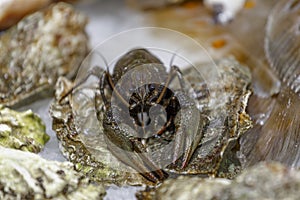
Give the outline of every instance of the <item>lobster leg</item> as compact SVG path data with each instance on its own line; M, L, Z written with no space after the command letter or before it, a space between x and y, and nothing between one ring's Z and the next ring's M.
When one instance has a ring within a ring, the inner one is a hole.
M87 81L87 80L90 76L94 76L98 78L100 77L103 71L103 69L98 66L94 66L91 70L89 70L85 77L84 77L77 83L65 94L59 99L60 104L61 102L61 101L69 95L77 88L86 81Z

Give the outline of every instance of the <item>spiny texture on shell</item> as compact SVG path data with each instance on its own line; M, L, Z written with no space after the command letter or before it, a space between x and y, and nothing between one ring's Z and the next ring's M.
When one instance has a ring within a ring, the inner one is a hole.
M209 122L202 132L203 136L198 148L195 152L188 166L182 170L177 166L172 166L171 172L174 170L181 173L198 174L204 174L215 175L223 177L232 178L241 170L241 162L243 155L239 155L239 139L248 129L252 127L252 122L249 116L245 111L251 91L250 92L251 75L249 69L244 66L240 65L237 61L232 58L226 58L216 62L217 67L216 69L219 75L218 82L214 79L211 81L207 80L209 87L209 96L207 106L203 107L203 113L208 116ZM192 68L190 68L182 72L188 81L195 84L195 88L200 88L202 83L198 83L193 80L197 80L197 75ZM213 74L214 66L208 65L203 65L200 71L206 73L205 77L210 77L209 74ZM200 99L196 98L196 102L202 104L203 99L200 95ZM196 89L196 91L202 91L197 89Z
M286 84L296 93L300 94L300 56L299 51L300 41L299 32L300 18L299 14L300 8L300 1L290 0L280 0L276 5L270 14L268 20L267 28L266 33L265 48L267 57L270 64L275 70L280 78L282 82Z
M77 199L84 200L101 199L105 194L104 188L100 185L95 185L82 175L78 173L73 169L73 165L71 163L67 162L62 163L53 161L48 161L43 159L37 155L27 152L0 147L0 199L13 199L17 200L22 199L62 199L60 200L69 199Z
M179 177L175 179L169 179L156 189L147 189L144 191L137 193L138 199L149 200L153 199L157 200L162 199L166 200L173 199L179 199L184 200L193 199L212 200L210 199L219 200L241 200L264 199L298 199L300 195L300 171L289 169L278 163L261 163L251 168L247 169L234 180L230 180L218 178L214 179L204 179L197 177Z
M116 168L111 168L111 163L119 163L113 155L109 151L102 134L103 130L102 122L99 123L95 114L94 101L90 102L90 98L87 98L85 95L79 96L80 100L78 101L80 105L73 105L70 97L66 97L61 104L58 100L67 92L68 92L73 85L74 84L67 79L63 77L58 79L56 87L56 98L50 109L50 113L53 119L53 130L55 130L60 143L61 150L70 162L74 163L76 170L82 172L95 181L106 183L113 183L119 185L128 184L133 185L152 184L137 173L132 173L116 170ZM99 88L92 86L91 87L84 89L89 91L90 93L99 95ZM85 136L85 132L84 128L90 129L95 131L94 135ZM102 108L104 105L101 99L97 98L100 101L98 105ZM76 111L81 110L78 106L82 106L82 112L84 113L76 113ZM77 116L82 117L82 120L78 121ZM87 121L82 122L85 118Z
M57 3L42 11L37 12L23 19L16 25L5 32L0 37L0 103L11 106L26 100L31 102L33 97L41 97L42 93L49 93L54 85L58 77L62 75L73 77L75 74L81 62L86 56L88 49L87 45L88 39L84 29L87 23L87 18L73 9L70 5L63 3Z
M41 119L35 114L30 110L22 112L18 112L5 107L0 104L0 146L17 149L25 151L28 151L36 153L40 152L43 147L50 137L45 133L45 126Z

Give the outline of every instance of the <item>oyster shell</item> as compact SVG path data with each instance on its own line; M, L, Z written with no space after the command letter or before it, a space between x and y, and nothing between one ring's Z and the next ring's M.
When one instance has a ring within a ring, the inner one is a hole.
M54 161L48 161L43 159L37 155L31 153L0 147L0 198L3 199L83 199L89 200L92 199L101 199L105 194L104 188L100 185L94 185L85 177L74 170L72 164L68 162L64 162L62 163Z
M86 56L88 49L87 45L88 39L84 29L87 22L87 18L73 9L70 5L63 3L57 3L42 11L37 12L21 20L18 24L4 32L0 37L0 103L9 106L16 106L16 104L23 104L27 101L33 102L33 98L41 98L43 94L50 93L59 75L64 75L70 77L74 76L81 62Z
M208 200L212 199L217 200L243 200L250 199L248 200L257 199L298 199L300 195L300 170L292 170L278 163L261 163L248 169L247 169L234 180L230 180L218 178L214 179L204 179L197 177L179 177L175 179L171 179L167 180L160 186L156 189L146 189L145 191L139 192L137 194L138 199L144 199L148 200L155 199L162 199L166 200L171 199L199 199Z
M70 98L66 97L63 102L59 102L62 96L71 89L74 83L63 77L60 77L57 82L55 100L51 106L50 111L51 116L53 119L53 130L55 130L60 143L61 150L66 158L74 164L76 170L80 171L89 177L94 181L105 183L113 183L117 185L122 185L127 184L131 185L152 184L137 173L131 173L123 171L119 171L111 167L110 163L118 163L115 158L108 150L106 146L107 145L101 133L103 129L102 123L98 123L94 108L94 104L91 104L90 99L84 95L80 95L79 98L80 105L75 105L70 102ZM100 108L104 106L100 96L98 87L94 85L84 90L97 95L98 105ZM85 136L84 128L95 130L95 136ZM79 116L87 116L88 121L80 123L75 118ZM82 109L84 113L76 113L76 110L80 110ZM78 106L82 106L84 108L78 108Z
M201 141L190 162L186 168L182 170L179 165L175 166L171 166L170 170L173 172L186 174L205 174L222 177L232 178L238 174L241 169L241 161L243 156L239 154L239 139L248 129L252 127L252 122L249 116L245 111L249 97L251 93L250 89L251 77L249 69L244 66L240 65L237 61L232 58L225 58L216 62L218 72L221 76L220 77L219 82L212 82L208 88L210 96L207 105L202 110L208 118L209 122L206 127L202 132L203 135ZM196 91L201 91L201 83L194 82L198 78L194 76L197 75L191 67L183 72L186 79L195 84ZM201 70L199 71L208 73L213 67L209 65L203 65ZM203 104L203 97L197 100L201 104ZM201 97L201 95L190 94L190 96L197 96ZM203 77L209 77L207 74Z
M250 93L249 86L251 79L249 70L232 59L225 59L218 62L218 69L222 80L218 84L214 84L210 92L211 97L207 107L201 108L211 121L203 131L203 137L189 165L184 170L180 169L181 165L177 163L168 167L168 171L176 173L214 175L231 178L235 176L239 171L241 166L238 144L239 137L248 129L251 127L251 121L245 110ZM145 179L134 171L128 172L115 169L128 169L128 167L124 167L122 163L118 161L108 149L103 134L102 118L100 113L97 120L95 105L95 98L96 100L97 110L102 110L103 115L104 107L97 84L79 87L73 95L67 97L60 102L60 99L69 91L72 86L71 82L64 78L60 78L56 87L56 98L51 107L50 112L53 119L53 130L55 130L60 141L63 153L70 161L74 163L77 170L82 171L96 181L105 181L109 183L138 185L145 183L149 185L153 184ZM194 83L194 87L201 93L203 88L203 83L193 82L199 79L191 68L182 72L187 80ZM199 97L197 100L199 108L207 99L202 99L200 94L191 93L192 98ZM208 74L212 66L203 63L204 70L205 68Z
M37 153L41 151L45 144L50 138L45 132L45 126L41 119L35 114L30 110L25 111L23 112L19 112L6 108L2 105L0 105L0 146L22 150Z

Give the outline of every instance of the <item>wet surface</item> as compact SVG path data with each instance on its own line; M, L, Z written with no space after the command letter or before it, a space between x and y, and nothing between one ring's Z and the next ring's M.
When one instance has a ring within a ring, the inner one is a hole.
M252 1L253 5L243 9L232 23L225 27L219 25L215 25L209 12L198 3L186 4L182 6L144 12L139 11L127 6L125 2L116 0L110 1L103 1L92 1L78 5L78 9L81 10L90 17L90 22L87 27L87 31L90 37L91 48L95 46L112 35L131 28L146 26L158 26L165 27L180 31L192 37L202 44L212 56L214 58L219 58L224 56L233 55L242 63L246 64L252 71L254 95L250 99L249 112L255 121L254 129L248 133L242 141L242 145L244 145L244 152L248 155L249 163L246 165L252 165L261 160L277 160L294 167L299 168L300 163L299 142L299 125L300 118L295 110L299 110L299 96L295 95L290 89L284 86L280 88L280 83L279 79L269 66L264 53L264 48L265 26L269 12L275 2L274 0L262 1ZM59 150L56 136L51 127L52 123L48 111L52 99L46 99L25 107L31 108L40 115L46 124L47 132L51 137L50 141L46 144L46 148L40 153L43 157L52 160L65 160ZM118 195L122 196L125 199L134 199L132 194L137 188L125 188L121 189L113 188L109 188L107 199L117 199ZM282 144L279 148L277 144Z

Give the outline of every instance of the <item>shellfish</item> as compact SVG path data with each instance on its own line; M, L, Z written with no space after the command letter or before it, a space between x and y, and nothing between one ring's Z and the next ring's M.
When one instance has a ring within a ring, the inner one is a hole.
M262 162L250 168L246 169L234 180L223 179L219 178L213 179L205 179L197 177L179 177L175 179L170 179L166 181L156 189L146 189L146 191L138 192L137 195L138 199L148 200L155 199L162 199L166 200L171 199L195 199L212 200L210 199L221 200L264 199L298 199L300 194L299 190L300 178L300 170L292 170L281 164L272 162L270 163L266 162Z
M21 20L18 24L4 32L0 37L0 103L9 106L15 106L23 104L29 101L32 102L34 98L40 98L46 94L50 94L58 77L62 75L69 77L74 77L80 64L87 54L88 48L87 44L88 38L84 30L87 21L86 17L73 9L70 5L63 3L59 3L53 5L46 9L35 13Z
M183 76L193 84L194 90L189 90L188 95L195 100L198 110L206 115L209 121L202 130L201 139L196 146L196 149L186 167L182 168L182 161L178 160L163 169L172 173L187 174L199 174L232 178L239 172L241 165L240 161L238 140L243 133L251 127L251 120L245 111L250 93L249 87L251 78L249 70L232 59L224 59L217 63L217 68L222 75L218 84L214 83L210 91L210 98L205 93L205 82L200 82L195 69L191 68L183 71ZM105 135L104 120L105 106L99 90L99 84L87 85L76 85L75 89L64 79L60 79L57 85L57 91L55 101L51 107L51 114L53 118L53 128L57 133L58 138L61 142L63 151L70 161L74 162L78 170L84 171L87 175L91 176L96 180L106 180L117 183L122 184L126 182L130 184L139 184L144 183L152 185L151 181L146 180L136 174L135 170L129 170L125 164L119 161L115 157L106 146ZM167 159L172 153L166 155L166 152L161 151L161 141L157 138L145 146L145 151L156 149L156 155L152 158ZM201 69L209 74L213 67L207 64L203 64ZM70 90L74 90L70 96Z
M101 185L96 185L90 182L90 180L74 170L72 164L68 162L61 163L54 161L48 161L35 154L27 152L24 152L17 150L0 147L0 199L17 199L15 200L23 199L78 199L95 200L102 199L105 194L105 188Z
M152 183L142 178L141 176L134 172L130 173L120 170L115 170L119 168L123 169L122 163L116 161L114 157L107 148L106 145L103 134L103 126L98 121L101 116L96 117L96 113L94 109L94 105L86 95L83 94L86 92L95 95L99 109L104 109L104 104L100 96L99 90L97 85L94 85L77 90L84 95L75 95L74 98L81 104L74 104L70 97L66 97L61 103L60 100L75 84L64 77L60 77L57 82L56 87L55 99L50 108L50 114L53 119L53 130L55 130L60 143L60 147L62 152L67 159L74 164L75 169L83 173L94 181L110 184L122 185L126 184L133 185L138 185L146 183L147 185L151 185ZM87 137L85 133L89 129L96 133ZM86 121L78 121L76 117L80 117L83 119L89 119ZM112 163L116 164L112 168Z
M17 149L25 151L29 151L35 153L39 153L45 144L50 138L45 132L45 126L41 119L35 114L30 110L22 112L18 112L5 107L0 104L0 146Z

